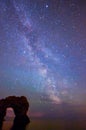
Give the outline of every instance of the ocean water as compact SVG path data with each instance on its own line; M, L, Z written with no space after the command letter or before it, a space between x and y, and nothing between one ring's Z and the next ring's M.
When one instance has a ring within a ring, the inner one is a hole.
M2 130L86 130L86 120L71 120L73 121L58 119L52 119L54 120L50 119L32 119L30 123L29 123L23 127L22 128L22 124L17 125L19 124L16 125L18 126L13 128L15 129L12 129L13 123L13 121L9 120L5 120L3 123Z

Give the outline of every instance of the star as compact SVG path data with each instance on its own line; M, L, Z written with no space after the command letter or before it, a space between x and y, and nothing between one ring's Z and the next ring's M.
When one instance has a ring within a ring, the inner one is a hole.
M49 6L47 3L45 7L48 8Z

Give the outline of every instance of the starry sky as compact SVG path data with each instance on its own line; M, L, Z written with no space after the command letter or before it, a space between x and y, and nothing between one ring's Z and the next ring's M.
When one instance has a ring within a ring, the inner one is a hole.
M86 45L86 1L84 0L0 0L0 98L3 98L9 95L18 95L16 96L24 95L28 98L34 112L37 108L37 111L43 110L43 112L47 111L48 107L53 108L53 104L57 106L57 104L61 104L63 102L75 104L86 104ZM41 116L41 113L36 114Z

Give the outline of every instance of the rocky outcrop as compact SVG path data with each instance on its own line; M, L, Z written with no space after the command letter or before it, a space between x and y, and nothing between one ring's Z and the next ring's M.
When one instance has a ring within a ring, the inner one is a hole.
M23 96L19 97L14 96L11 96L7 97L5 99L1 99L0 102L0 123L3 121L4 117L6 114L6 109L10 107L13 108L14 112L16 117L26 116L29 106L29 104L26 98L26 97Z
M29 122L30 124L30 121L27 115L22 115L24 116L16 116L14 119L13 125L11 129L12 130L25 130L26 127Z

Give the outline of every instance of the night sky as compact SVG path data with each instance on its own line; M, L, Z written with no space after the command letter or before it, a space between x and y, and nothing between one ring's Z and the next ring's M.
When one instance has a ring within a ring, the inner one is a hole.
M0 99L10 95L15 95L19 96L24 95L29 99L32 111L37 111L39 116L49 111L54 113L58 104L62 104L64 102L69 104L84 105L86 106L86 1L84 0L0 0Z

